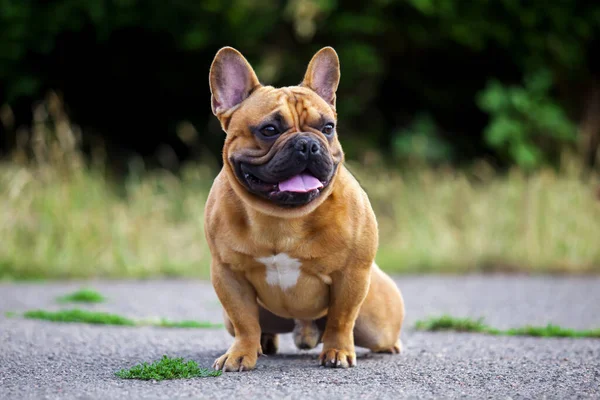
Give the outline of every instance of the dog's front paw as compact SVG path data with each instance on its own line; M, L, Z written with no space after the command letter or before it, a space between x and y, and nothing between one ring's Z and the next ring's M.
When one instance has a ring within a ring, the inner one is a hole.
M356 353L352 350L346 350L333 348L329 348L323 350L320 355L320 365L327 367L340 368L347 368L356 366Z
M242 346L234 344L226 353L214 361L213 368L217 370L221 370L225 372L235 372L248 371L254 369L256 365L258 356L260 355L260 349L252 346Z

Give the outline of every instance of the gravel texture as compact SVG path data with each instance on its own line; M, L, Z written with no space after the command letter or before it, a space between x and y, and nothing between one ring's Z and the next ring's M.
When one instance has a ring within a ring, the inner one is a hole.
M221 309L210 283L199 281L177 281L33 283L0 283L0 399L174 399L265 398L269 399L428 398L492 398L533 399L600 398L600 340L488 336L480 334L415 332L411 329L416 319L447 313L457 316L483 317L491 325L502 329L530 324L543 325L549 322L580 329L600 327L600 277L578 277L472 276L462 277L398 277L396 281L406 299L407 317L403 333L404 351L401 355L374 355L358 348L358 367L346 370L325 369L318 366L317 357L321 347L307 352L295 349L289 335L282 335L279 355L260 358L254 372L227 373L220 377L158 382L118 379L113 372L140 362L158 360L163 354L196 360L200 366L209 367L215 358L226 350L232 339L224 329L192 329L98 326L47 322L4 317L7 311L21 312L35 308L54 309L77 307L113 312L133 317L165 317L173 320L190 319L221 322ZM108 302L94 305L60 304L55 298L88 285L108 297Z

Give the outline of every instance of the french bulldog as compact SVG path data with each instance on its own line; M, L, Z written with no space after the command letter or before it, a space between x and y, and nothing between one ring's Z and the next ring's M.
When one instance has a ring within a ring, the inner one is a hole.
M204 231L211 255L211 282L223 308L224 323L233 341L227 352L215 360L213 368L224 371L245 371L255 369L259 355L276 353L278 349L278 334L292 333L298 349L311 349L323 343L318 362L325 367L345 368L357 366L355 345L376 352L401 353L400 333L405 313L403 297L395 282L376 265L375 260L379 240L377 222L367 194L345 165L345 156L338 137L336 103L336 94L340 78L340 65L337 53L330 47L323 48L314 55L300 84L278 88L260 83L252 67L241 53L230 47L223 47L217 53L210 67L209 78L212 111L226 134L222 154L224 164L214 181L205 205Z

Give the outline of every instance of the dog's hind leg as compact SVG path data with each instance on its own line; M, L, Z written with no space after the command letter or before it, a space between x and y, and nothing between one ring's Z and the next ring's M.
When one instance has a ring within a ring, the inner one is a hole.
M371 282L368 294L362 306L355 324L354 333L355 346L367 348L376 353L399 353L403 350L400 338L401 329L404 321L405 311L403 298L394 281L375 264L373 264L371 275Z

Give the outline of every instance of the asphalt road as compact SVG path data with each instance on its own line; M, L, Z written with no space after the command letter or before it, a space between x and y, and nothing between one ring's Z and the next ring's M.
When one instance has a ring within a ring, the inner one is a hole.
M0 284L0 399L166 399L189 398L201 399L238 398L294 399L405 398L557 398L600 398L600 339L573 339L488 336L484 335L416 332L411 328L416 319L448 312L456 316L484 317L489 324L501 328L552 322L576 329L600 327L600 278L469 277L400 277L397 282L405 297L408 318L403 333L404 353L400 355L373 355L358 348L358 367L346 370L325 369L316 365L319 348L306 352L296 350L289 335L283 336L279 355L261 358L255 371L225 374L221 377L159 382L123 380L114 376L115 371L141 362L159 359L163 354L195 360L206 368L226 350L232 339L223 329L192 329L98 326L56 323L4 317L6 311L20 312L35 308L56 309L67 307L56 303L55 298L84 285L91 285L109 298L107 303L88 307L135 317L161 317L221 322L220 306L209 283L193 281L97 282Z

